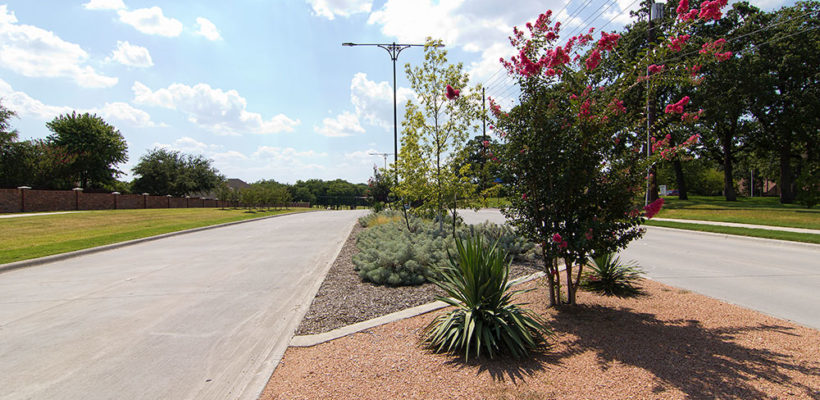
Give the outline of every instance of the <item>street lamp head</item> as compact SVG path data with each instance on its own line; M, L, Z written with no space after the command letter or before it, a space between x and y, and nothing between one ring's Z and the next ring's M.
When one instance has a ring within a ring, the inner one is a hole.
M354 43L350 42L349 42L342 43L342 46L346 46L351 47L357 45Z

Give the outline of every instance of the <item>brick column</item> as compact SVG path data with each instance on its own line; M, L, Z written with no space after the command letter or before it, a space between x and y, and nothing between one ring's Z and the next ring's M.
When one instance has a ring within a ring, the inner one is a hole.
M120 192L112 192L111 194L113 195L114 201L114 208L115 210L118 209L118 198L120 194Z
M20 212L25 212L25 191L31 189L31 187L27 186L20 186L17 188L20 195Z

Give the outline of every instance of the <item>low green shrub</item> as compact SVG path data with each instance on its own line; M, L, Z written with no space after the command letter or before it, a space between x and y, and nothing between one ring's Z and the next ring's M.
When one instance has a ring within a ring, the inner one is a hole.
M448 352L463 351L467 361L472 354L480 358L482 351L491 358L498 353L507 352L517 358L525 355L551 334L541 317L512 303L512 296L525 291L510 291L511 284L508 279L510 260L506 253L496 246L485 247L481 235L476 235L464 241L460 238L455 241L457 253L450 255L448 265L440 269L440 276L432 281L447 293L447 297L440 296L436 298L451 305L456 309L436 317L423 331L423 341L436 352Z
M395 211L384 211L380 213L373 213L360 219L360 224L368 228L359 234L357 245L360 252L352 257L355 268L361 278L366 281L393 286L415 285L427 282L435 275L434 269L447 263L447 251L455 251L455 243L452 236L452 226L444 223L442 230L437 222L410 216L410 230L408 230L402 213ZM485 241L494 243L512 258L534 256L535 245L516 235L512 228L488 223L474 226L457 225L456 236L464 238L473 235L481 235Z
M590 259L589 271L585 274L581 287L589 291L610 296L624 297L633 296L641 293L640 289L636 284L641 278L642 271L635 262L622 263L619 257L610 252Z

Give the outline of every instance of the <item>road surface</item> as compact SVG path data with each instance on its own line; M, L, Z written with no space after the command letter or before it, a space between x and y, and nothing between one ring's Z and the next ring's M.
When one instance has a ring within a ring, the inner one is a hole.
M621 254L621 260L635 260L645 270L648 277L654 280L766 313L779 318L783 318L820 330L820 245L807 244L647 226L647 234L641 239L633 242ZM459 212L467 223L476 223L488 220L500 224L505 220L497 210L483 209L478 212L464 211Z
M0 399L256 399L282 355L291 336L356 219L365 211L332 211L295 214L187 234L0 274Z

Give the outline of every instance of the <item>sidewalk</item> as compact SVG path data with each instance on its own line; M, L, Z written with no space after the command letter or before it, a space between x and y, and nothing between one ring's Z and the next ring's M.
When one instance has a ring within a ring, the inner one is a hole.
M652 221L664 221L680 223L711 225L744 228L759 229L777 231L784 231L800 233L816 234L820 235L820 230L813 229L797 228L775 226L746 224L726 222L705 221L699 220L670 219L664 218L653 218Z
M80 211L64 211L62 212L49 212L27 213L18 213L12 214L0 215L0 219L5 218L31 217L36 216L52 215L59 214L64 214L82 212Z

